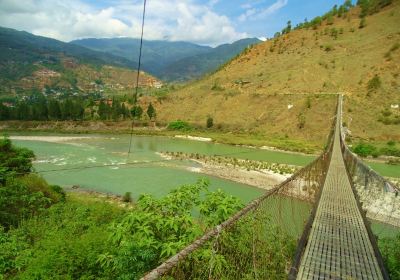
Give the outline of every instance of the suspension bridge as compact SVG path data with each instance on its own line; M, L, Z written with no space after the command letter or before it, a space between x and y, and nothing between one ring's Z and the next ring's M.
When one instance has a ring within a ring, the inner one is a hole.
M363 164L345 145L341 124L342 96L339 95L336 116L334 120L326 149L317 159L285 181L249 204L229 219L211 230L178 253L144 276L141 280L158 279L343 279L389 279L377 245L377 241L371 229L369 220L377 220L382 223L400 227L399 187L388 181ZM277 259L287 257L290 241L294 238L297 242L297 248L294 256L289 264L283 260L276 266ZM277 248L272 244L279 239L284 246ZM385 206L377 207L377 201L384 201Z

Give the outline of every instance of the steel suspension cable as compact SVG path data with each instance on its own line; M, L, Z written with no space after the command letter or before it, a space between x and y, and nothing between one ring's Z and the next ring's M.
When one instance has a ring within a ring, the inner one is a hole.
M140 44L139 53L138 65L137 70L136 83L135 90L133 98L134 108L136 110L137 99L139 86L139 81L141 65L142 50L143 44L144 27L146 8L146 0L144 0L143 5L142 21L141 30ZM133 135L134 121L135 116L133 116L133 119L131 124L130 139L129 147L128 152L128 158L131 151L132 139Z

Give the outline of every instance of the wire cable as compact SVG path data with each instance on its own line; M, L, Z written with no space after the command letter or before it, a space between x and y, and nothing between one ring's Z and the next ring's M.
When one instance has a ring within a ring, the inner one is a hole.
M138 91L139 85L139 81L141 65L142 49L143 45L144 25L145 20L146 4L146 0L144 0L143 7L142 19L141 34L138 63L136 81L135 92L133 98L134 107L136 107L137 101ZM133 134L134 122L134 118L132 121L130 135L130 140L128 152L128 158L131 151L132 140ZM133 118L135 117L134 115Z

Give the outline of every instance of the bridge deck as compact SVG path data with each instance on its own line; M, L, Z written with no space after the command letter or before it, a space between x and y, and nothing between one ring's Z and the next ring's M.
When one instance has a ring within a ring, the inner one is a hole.
M362 217L360 212L348 178L340 148L340 116L337 121L332 156L326 179L308 240L301 262L297 276L298 279L383 279L382 273L379 266Z

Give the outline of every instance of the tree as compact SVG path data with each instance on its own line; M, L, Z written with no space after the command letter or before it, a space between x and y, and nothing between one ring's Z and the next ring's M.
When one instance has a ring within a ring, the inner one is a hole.
M206 123L206 127L209 128L213 127L213 118L210 116L208 116Z
M8 107L4 105L0 102L0 120L6 120L10 119L10 111Z
M133 119L140 120L142 116L143 112L143 110L140 105L135 105L131 110L131 114Z
M48 106L48 115L50 119L57 120L61 119L61 111L59 102L56 100L50 100Z
M17 106L17 110L16 108L17 114L17 119L22 120L27 120L31 119L31 113L30 107L26 102L22 101Z
M84 117L84 108L80 101L75 101L74 103L73 101L72 114L71 116L73 120L82 120Z
M376 73L375 76L371 79L368 81L367 88L370 91L375 91L379 89L382 85L382 83L380 78Z
M360 21L359 28L361 29L365 27L366 25L366 21L365 17L362 17Z
M106 120L108 116L108 105L104 102L101 100L99 104L98 113L99 116L101 120Z
M0 140L0 231L2 227L8 228L17 225L20 221L40 212L43 209L50 206L54 202L59 201L60 198L43 179L34 174L30 174L32 167L32 159L34 156L33 152L24 148L18 148L12 145L11 141L7 137Z
M116 121L120 118L121 113L121 109L120 102L114 98L113 97L113 101L111 109L112 117L113 120Z
M151 102L148 106L147 110L147 114L150 119L151 120L155 118L156 116L156 111Z
M69 97L67 100L62 103L61 109L62 119L65 120L71 120L73 116L74 105L71 99Z
M290 33L290 32L292 28L291 23L290 19L287 23L286 29L285 27L282 31L282 34L286 34Z
M122 103L121 106L121 114L123 118L124 121L129 114L129 112L124 103Z
M109 254L105 253L100 256L102 268L111 270L123 279L138 279L146 272L164 260L176 253L203 233L202 229L207 229L225 220L240 209L242 205L238 199L226 194L220 190L213 192L209 191L209 181L201 180L192 185L184 185L172 191L165 197L159 198L146 194L139 197L133 211L129 211L122 220L114 225L110 239L116 249L112 261L107 263ZM193 212L199 213L198 219L205 226L202 228L193 216Z

